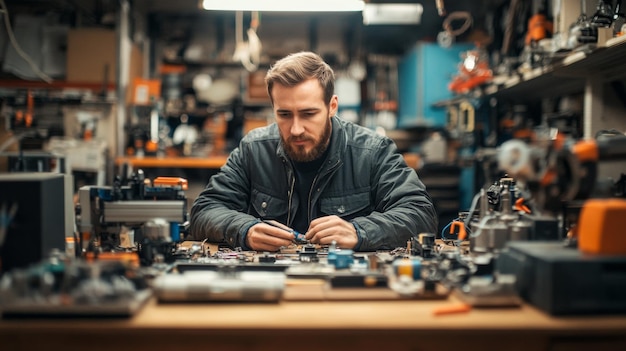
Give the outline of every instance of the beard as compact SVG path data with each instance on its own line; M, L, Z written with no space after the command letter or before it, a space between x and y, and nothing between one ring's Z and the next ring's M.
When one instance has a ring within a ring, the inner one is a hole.
M308 153L304 146L293 146L291 143L295 141L310 140L314 140L313 138L306 135L295 137L290 135L286 141L281 134L281 142L286 153L291 160L297 162L309 162L317 159L322 156L327 149L331 133L331 121L328 117L323 131L318 141Z

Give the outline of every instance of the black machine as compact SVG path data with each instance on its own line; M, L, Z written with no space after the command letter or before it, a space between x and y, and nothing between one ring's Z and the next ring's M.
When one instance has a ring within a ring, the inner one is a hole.
M65 251L66 237L73 235L73 208L71 192L72 185L71 176L55 173L9 173L0 175L0 215L2 219L0 229L0 247L1 265L0 272L6 272L14 268L21 268L41 261L54 249Z
M563 242L519 242L509 242L507 248L501 252L497 260L496 270L503 274L512 274L516 276L516 291L524 299L547 313L554 315L595 314L617 314L626 312L626 257L622 255L591 255L583 253L575 248L565 246Z

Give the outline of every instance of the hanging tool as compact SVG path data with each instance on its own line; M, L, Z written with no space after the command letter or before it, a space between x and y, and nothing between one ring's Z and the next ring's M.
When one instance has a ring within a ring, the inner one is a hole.
M439 16L442 17L446 15L446 12L444 2L443 0L435 0L438 13Z
M538 43L540 40L551 37L554 31L554 27L552 21L548 20L548 19L545 13L539 12L534 15L529 19L528 24L528 30L525 39L525 45L528 46Z
M457 11L449 14L444 20L442 26L444 30L437 35L437 41L440 46L445 47L450 47L455 40L456 37L462 34L466 31L471 27L473 22L473 18L470 12L464 11ZM457 29L453 29L452 22L458 20L464 20L463 24Z
M252 12L252 18L250 23L250 27L247 31L248 40L247 42L243 40L243 11L237 11L236 16L236 48L232 58L236 61L240 61L246 70L252 72L257 70L260 60L260 56L262 47L261 42L256 32L260 23L258 11Z

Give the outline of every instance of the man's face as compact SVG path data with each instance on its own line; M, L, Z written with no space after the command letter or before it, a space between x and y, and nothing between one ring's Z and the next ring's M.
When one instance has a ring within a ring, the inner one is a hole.
M273 107L282 142L288 156L293 160L299 162L307 162L319 158L327 148L331 133L331 125L330 118L335 115L338 105L338 100L336 95L332 97L329 104L323 100L323 90L319 83L316 79L310 79L292 87L287 87L276 83L272 88Z

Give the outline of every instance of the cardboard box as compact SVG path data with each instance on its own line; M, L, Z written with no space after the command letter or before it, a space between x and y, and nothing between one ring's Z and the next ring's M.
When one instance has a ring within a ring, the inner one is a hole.
M67 56L67 68L66 81L74 83L100 83L115 84L118 58L117 43L117 36L114 30L102 28L79 28L68 31ZM129 89L134 78L142 76L143 64L141 50L135 45L131 45L131 56L129 74Z
M157 79L144 79L139 77L135 77L133 81L133 97L131 103L135 105L143 105L145 106L152 105L160 99L161 93L161 81Z
M265 76L267 72L266 70L257 70L259 71L250 72L248 75L247 98L248 101L259 102L270 102L265 82Z

